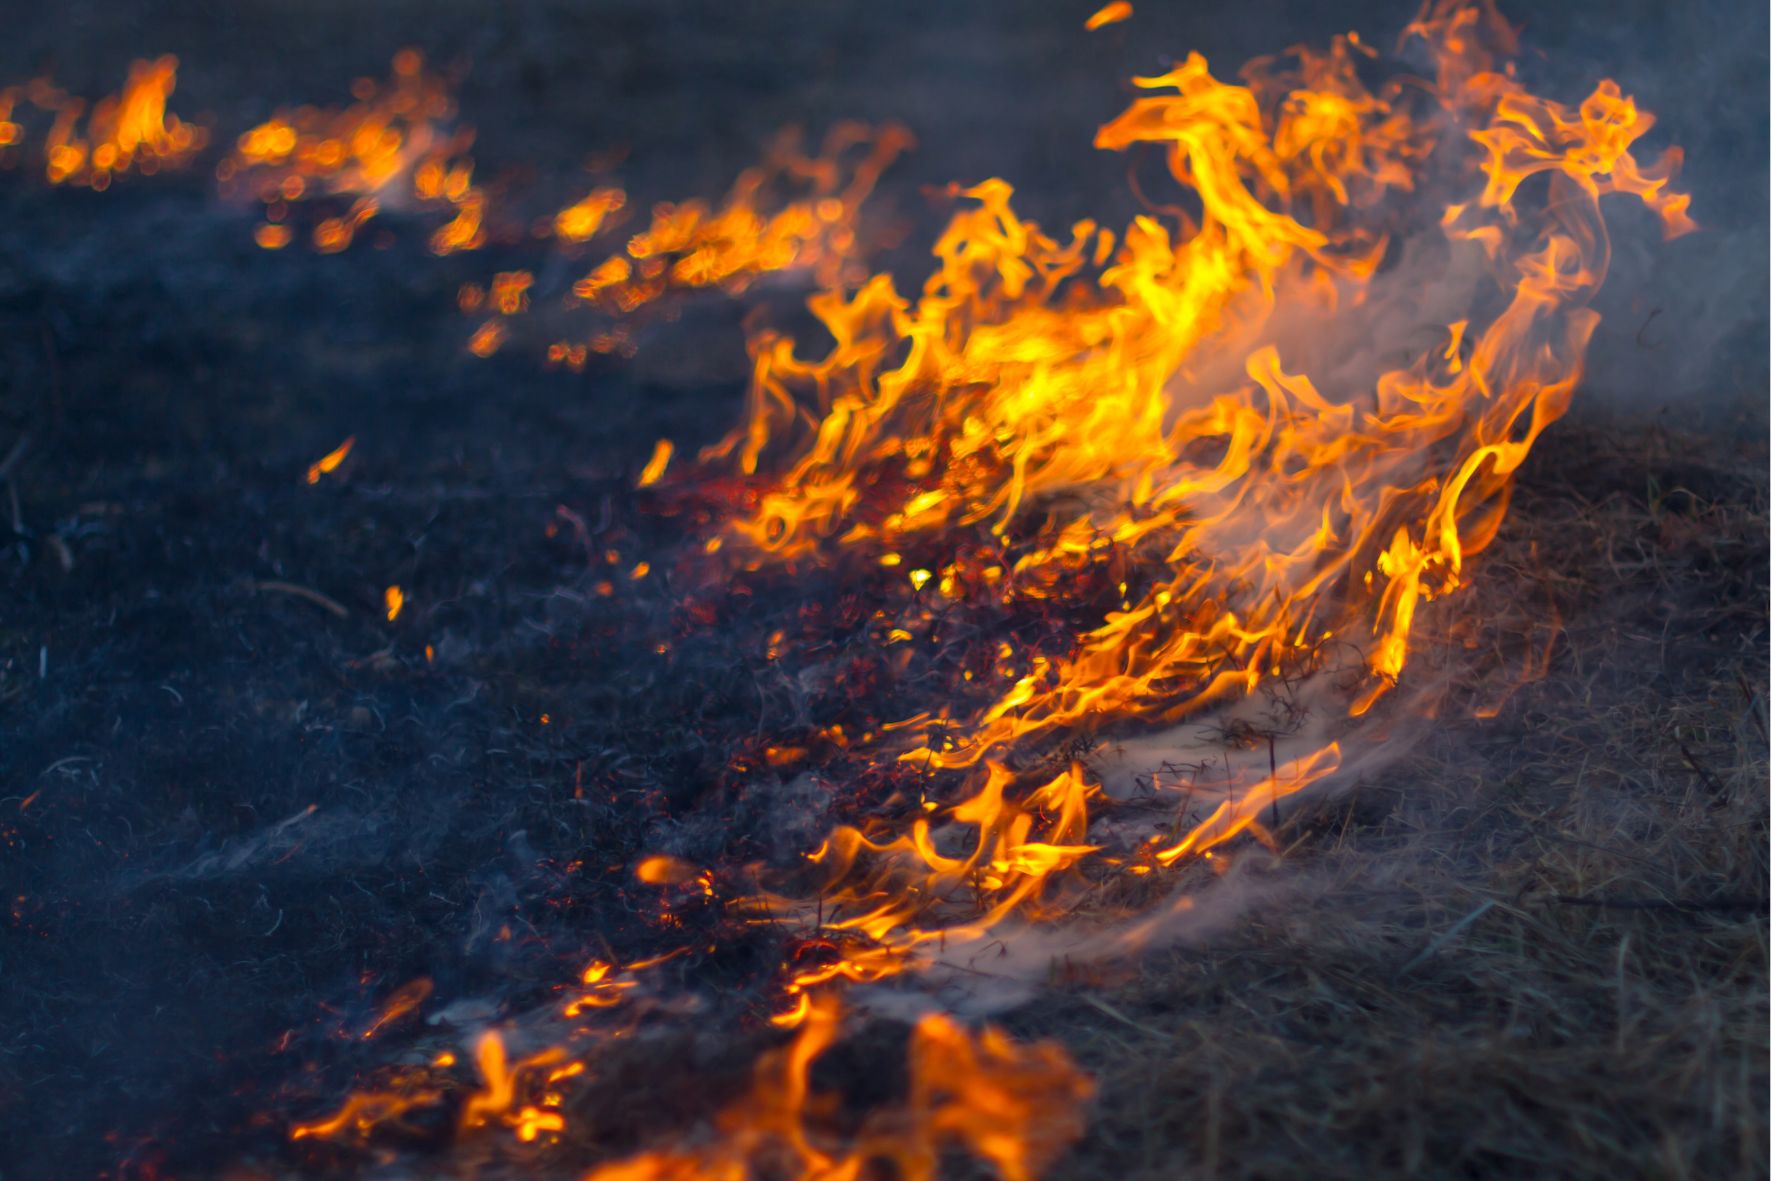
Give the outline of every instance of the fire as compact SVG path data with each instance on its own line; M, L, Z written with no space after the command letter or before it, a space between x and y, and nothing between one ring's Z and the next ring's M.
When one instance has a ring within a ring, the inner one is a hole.
M1438 63L1434 85L1365 86L1355 65L1373 52L1350 33L1324 54L1303 50L1250 64L1241 86L1218 80L1199 55L1137 85L1144 93L1096 135L1098 148L1157 147L1198 215L1142 216L1115 232L1085 220L1056 236L1017 215L1001 179L963 189L919 297L905 298L886 274L821 292L807 304L834 343L809 357L786 335L759 333L747 421L700 457L756 478L756 508L725 529L726 551L748 567L854 559L892 568L910 551L934 559L907 574L917 602L1038 601L1116 569L1121 602L1065 651L1004 658L994 699L960 712L947 700L844 749L967 778L958 803L931 802L900 825L837 829L819 852L818 926L832 949L814 969L783 966L784 1025L811 1019L805 993L835 981L873 981L927 962L926 950L1060 912L1045 901L1079 867L1100 863L1145 876L1261 828L1281 799L1335 774L1344 762L1340 740L1224 758L1223 773L1171 841L1119 856L1091 839L1089 812L1102 790L1080 762L1055 778L1012 769L1063 740L1113 724L1169 727L1210 710L1232 713L1268 686L1313 685L1314 700L1354 726L1403 680L1419 618L1471 580L1471 564L1502 528L1513 474L1572 398L1596 316L1587 306L1605 275L1608 242L1599 199L1626 193L1657 213L1669 237L1691 230L1687 197L1671 190L1678 150L1645 165L1631 151L1653 121L1608 80L1575 108L1528 94L1502 63L1512 33L1488 10L1435 3L1408 30ZM1439 271L1500 276L1499 299L1470 294L1405 366L1360 364L1334 343L1362 337L1385 258L1425 253ZM811 913L788 896L753 899L761 914ZM884 642L916 638L900 626Z
M1509 480L1539 434L1566 409L1594 317L1585 307L1605 271L1601 195L1630 193L1661 214L1670 235L1690 229L1685 198L1666 188L1679 156L1641 167L1628 150L1651 123L1608 81L1576 110L1530 96L1486 59L1462 12L1435 10L1411 27L1442 59L1439 100L1426 106L1401 85L1370 94L1351 67L1363 45L1344 37L1329 55L1300 54L1294 71L1258 62L1246 87L1219 82L1196 54L1164 76L1136 80L1147 93L1097 134L1099 148L1155 144L1202 210L1196 225L1141 217L1116 234L1084 221L1060 240L1014 214L1006 182L978 184L935 247L936 267L914 302L879 275L848 296L833 288L809 303L836 343L823 357L803 357L788 337L761 336L748 422L703 458L733 457L743 473L759 472L765 453L788 456L751 515L732 526L754 563L800 561L829 546L896 552L923 539L982 529L1011 548L997 590L1005 599L1122 550L1161 559L1166 569L1065 656L1023 676L952 742L912 745L900 757L938 767L972 767L993 751L1109 717L1168 722L1251 693L1269 677L1316 666L1325 638L1364 634L1368 684L1350 710L1361 714L1402 676L1416 610L1464 584L1466 563L1492 540L1505 512ZM1496 244L1496 261L1512 270L1512 302L1485 323L1461 319L1411 365L1322 388L1270 341L1279 309L1325 317L1358 304L1390 242L1386 227L1429 161L1459 160L1479 189L1444 215L1450 238ZM1206 384L1193 373L1248 340L1239 374ZM1548 172L1550 193L1520 200L1523 180ZM1050 519L1059 498L1086 499L1087 510Z
M1089 17L1085 23L1085 30L1094 31L1103 27L1130 19L1133 14L1133 6L1125 0L1112 0L1112 2L1104 6Z
M587 241L598 234L612 215L625 207L628 197L620 188L599 188L577 202L558 212L554 222L554 234L564 242L579 243Z
M311 485L318 484L322 476L336 471L349 455L355 443L355 436L349 436L334 449L309 467L306 474L306 482Z
M742 173L718 206L699 200L656 203L645 226L628 237L624 248L604 256L572 283L569 292L577 309L619 323L580 342L554 341L547 350L550 362L582 370L589 352L630 354L633 346L623 323L673 294L710 289L740 296L762 276L789 271L805 273L822 286L850 282L858 278L856 219L882 172L913 142L907 132L893 125L875 129L855 122L835 126L815 155L804 151L798 132L788 131L771 144L762 162ZM558 213L550 226L557 243L574 258L583 244L610 235L628 205L628 194L616 187L601 187ZM475 341L504 343L510 328L500 321L528 310L526 298L513 304L490 303L493 316L476 329ZM470 285L480 296L462 295L463 311L478 311L485 299L479 285ZM484 357L498 346L469 347Z
M132 64L122 90L91 105L40 77L27 85L0 90L0 147L24 143L28 134L21 103L51 118L43 146L44 173L49 182L107 189L113 177L134 171L147 175L184 166L208 143L207 129L185 122L166 108L176 84L177 58L168 54L154 60L138 60Z
M809 270L823 283L839 282L853 237L853 217L883 171L911 142L907 132L892 126L876 132L860 124L843 124L832 130L817 157L803 154L797 134L786 134L773 145L762 164L742 174L717 209L698 201L656 205L648 228L630 238L625 252L632 263L625 280L579 293L581 298L629 311L674 287L714 287L740 292L756 274L795 267ZM765 196L772 185L798 183L808 191L772 212L765 212ZM847 155L863 151L860 160L845 164Z
M1090 1086L1057 1046L1021 1046L990 1027L975 1034L937 1014L923 1018L913 1031L908 1051L909 1085L903 1104L872 1112L846 1143L818 1130L814 1117L831 1105L811 1088L811 1066L837 1039L842 1011L829 998L809 1005L806 1019L792 1042L759 1058L749 1094L716 1116L714 1139L703 1146L650 1153L593 1169L583 1181L686 1181L705 1178L738 1181L766 1175L815 1181L859 1181L886 1166L906 1181L932 1181L944 1153L959 1149L990 1164L1004 1181L1030 1181L1082 1132L1078 1109Z
M839 125L816 153L786 136L720 200L659 203L637 216L624 189L605 183L535 223L555 266L507 270L457 290L473 356L493 356L525 315L566 294L596 328L548 346L549 363L570 368L637 349L645 314L686 291L747 292L765 276L797 271L818 288L807 304L828 344L755 328L747 403L736 429L687 463L661 438L634 481L651 498L712 472L734 508L697 540L695 560L722 572L832 566L885 599L865 632L902 667L958 613L1042 609L1083 624L1055 637L993 637L919 709L815 733L765 734L730 757L734 768L836 767L894 777L888 805L828 833L792 870L698 864L658 852L610 867L656 927L681 933L691 907L779 938L755 1028L789 1039L757 1060L750 1089L683 1145L598 1166L585 1181L691 1178L933 1176L944 1152L966 1151L1010 1181L1034 1177L1077 1137L1089 1084L1062 1051L929 1014L912 1028L903 1100L856 1120L813 1086L812 1067L844 1030L840 991L940 967L939 957L1009 941L1035 924L1062 924L1104 883L1157 884L1266 831L1283 800L1342 774L1400 707L1437 602L1464 591L1506 518L1513 477L1576 392L1610 252L1601 199L1633 197L1674 237L1694 229L1674 150L1640 161L1636 147L1655 121L1609 79L1573 106L1527 92L1512 70L1513 33L1488 6L1431 0L1405 36L1434 66L1431 80L1397 75L1357 36L1252 62L1231 82L1196 54L1134 84L1138 95L1094 136L1097 149L1161 158L1173 191L1162 208L1113 227L1088 218L1056 231L1021 216L1003 178L948 190L953 207L916 292L865 266L858 215L882 172L911 141L902 129ZM407 49L386 82L359 81L348 107L288 109L240 135L216 171L223 188L263 206L258 245L342 253L384 212L426 209L434 254L478 249L492 215L445 81ZM544 1145L571 1132L566 1089L596 1069L575 1040L632 1032L651 986L638 974L686 951L642 962L599 958L537 1011L573 1030L529 1053L534 1028L482 1029L467 1064L436 1048L369 1076L331 1115L293 1125L289 1138L361 1144L419 1109L451 1111L456 1134ZM204 145L204 133L167 112L176 61L137 62L123 91L91 109L42 82L0 92L0 149L28 141L27 105L45 115L48 180L104 188L113 176L180 165ZM1136 836L1100 817L1121 800L1089 745L1105 734L1133 752L1174 751L1177 727L1206 719L1223 730L1217 762L1149 776L1174 824ZM678 568L592 543L583 521L560 509L607 567L598 596L678 578ZM351 1041L390 1040L431 994L428 978L401 988ZM306 469L309 485L342 467L350 438ZM1259 727L1249 719L1284 698L1297 724ZM1086 20L1091 31L1130 18L1131 4L1109 3ZM794 642L777 630L763 652L773 665ZM390 584L382 597L391 624L406 596Z
M447 209L451 219L435 231L430 246L439 255L477 248L483 241L484 194L472 183L473 163L467 152L473 141L472 131L454 127L455 108L445 78L426 69L422 55L408 48L395 55L387 81L358 80L351 91L356 101L344 108L324 109L308 106L285 110L239 136L231 153L216 166L224 192L240 193L264 205L266 221L255 236L261 246L276 250L289 240L277 231L296 205L349 197L349 211L321 219L312 233L315 248L325 253L348 249L356 233L384 204Z
M673 445L669 439L660 439L656 444L652 455L643 469L636 483L636 487L647 487L657 482L663 475L673 455Z
M431 979L420 977L398 990L385 1006L381 1014L360 1036L366 1040L372 1038L385 1027L416 1010L431 993L433 986Z

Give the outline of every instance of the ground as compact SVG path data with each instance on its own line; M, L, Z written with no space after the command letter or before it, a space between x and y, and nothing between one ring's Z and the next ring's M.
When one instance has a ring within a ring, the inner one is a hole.
M331 257L254 247L251 210L218 205L204 170L90 192L52 190L24 172L0 174L1 550L0 744L0 1178L216 1176L233 1167L304 1176L344 1163L292 1151L285 1122L333 1107L374 1056L331 1035L361 1025L400 982L428 976L438 997L521 1012L578 972L591 942L620 957L654 949L625 877L598 872L665 845L686 857L775 858L867 798L803 808L788 824L729 767L740 741L807 708L745 643L791 617L847 637L862 586L698 586L676 565L605 599L594 586L637 558L670 556L707 506L635 494L632 479L659 436L692 449L734 421L745 371L737 310L702 304L628 363L549 373L529 351L469 358L454 290L519 256L514 249L433 259L418 227L391 215L392 244ZM1088 979L1062 979L999 1019L1020 1036L1058 1039L1096 1079L1085 1133L1054 1177L1759 1177L1767 1159L1767 602L1764 109L1730 96L1763 93L1765 18L1713 4L1681 16L1575 6L1540 19L1541 70L1620 73L1688 146L1702 240L1692 255L1627 251L1578 408L1535 451L1477 588L1501 632L1562 627L1547 670L1488 719L1446 715L1384 774L1292 818L1246 867L1255 899L1227 929ZM481 132L481 166L569 178L586 153L629 144L631 189L658 197L717 192L780 123L901 118L921 145L883 197L926 233L925 185L1004 174L1056 225L1088 208L1115 216L1120 164L1089 159L1088 134L1125 99L1116 78L1194 46L1228 62L1351 26L1396 29L1409 6L1333 15L1303 4L1257 6L1229 21L1140 5L1143 22L1084 39L1081 12L1056 4L807 16L787 7L533 5L479 14L460 6L76 6L24 19L0 55L3 83L51 61L67 84L98 94L137 52L179 52L181 96L231 128L285 101L330 101L404 43L475 62L460 101ZM770 947L760 939L671 968L752 1022L720 1045L651 1046L585 1101L598 1155L618 1152L702 1114L770 1037L744 992ZM303 473L348 434L357 442L340 475L310 487ZM394 583L410 605L390 623L381 596ZM834 685L812 707L838 717L847 689Z

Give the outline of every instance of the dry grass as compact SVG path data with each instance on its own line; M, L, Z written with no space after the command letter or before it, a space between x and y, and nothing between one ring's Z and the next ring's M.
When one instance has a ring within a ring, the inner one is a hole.
M1510 626L1523 630L1548 587L1567 623L1550 672L1490 722L1452 722L1384 779L1290 824L1282 903L1263 905L1232 938L1149 962L1111 1000L1119 1021L1074 995L1022 1015L1023 1028L1061 1035L1099 1081L1091 1131L1058 1178L1753 1177L1767 1173L1767 960L1766 513L1760 460L1715 457L1715 447L1639 435L1626 445L1571 431L1533 469L1508 532L1485 569L1484 602L1520 604Z

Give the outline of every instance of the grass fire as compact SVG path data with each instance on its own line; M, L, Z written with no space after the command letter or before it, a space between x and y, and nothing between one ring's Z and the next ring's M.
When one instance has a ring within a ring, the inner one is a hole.
M0 696L11 722L0 807L5 923L0 1178L578 1177L579 1181L1766 1176L1768 1015L1765 17L1707 3L1679 24L1650 4L1537 14L1477 0L1210 13L1172 4L717 10L695 5L249 5L225 17L161 0L126 14L31 13L0 57L0 450L9 613L0 634Z

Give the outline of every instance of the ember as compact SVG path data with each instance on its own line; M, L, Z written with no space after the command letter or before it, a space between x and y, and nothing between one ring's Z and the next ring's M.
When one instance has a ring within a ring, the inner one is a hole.
M24 201L179 202L179 258L213 276L146 285L169 307L206 281L221 316L186 354L144 329L143 363L223 370L233 413L276 444L224 461L233 436L165 403L92 428L95 472L139 446L142 480L275 471L265 491L171 498L180 523L106 559L143 505L137 485L68 477L58 525L27 527L17 488L31 433L2 460L21 572L155 571L0 662L0 699L50 692L54 656L98 686L111 633L188 637L126 703L64 688L43 722L66 744L0 821L7 849L48 849L44 882L7 889L12 930L33 950L120 913L141 932L238 929L248 951L188 955L187 998L129 1004L156 1047L194 1022L226 1023L194 1092L107 1112L101 1176L575 1176L587 1181L927 1181L950 1175L1307 1175L1325 1140L1230 1095L1221 1079L1323 1040L1309 1028L1451 990L1435 961L1487 921L1514 925L1485 944L1569 956L1542 908L1632 908L1583 858L1672 819L1574 823L1485 881L1434 842L1470 809L1509 814L1467 841L1490 849L1580 810L1584 783L1645 762L1617 738L1491 763L1521 701L1596 699L1575 638L1624 632L1570 589L1581 578L1639 576L1608 544L1538 543L1561 511L1527 480L1580 399L1618 233L1639 254L1697 231L1676 147L1618 80L1566 88L1523 64L1517 30L1486 0L1429 0L1388 51L1352 32L1227 68L1182 44L1093 133L1127 178L1091 215L1049 220L1050 195L996 176L918 190L894 180L917 143L881 100L817 138L782 130L715 200L662 185L646 144L601 144L572 178L547 173L516 126L488 116L465 59L399 48L386 75L231 118L174 114L178 58L138 60L121 91L90 105L43 76L0 90L0 155ZM1764 668L1745 671L1723 635L1764 656L1763 569L1681 627L1722 722L1670 721L1684 793L1666 812L1704 835L1707 854L1618 855L1668 867L1667 910L1740 919L1693 960L1722 976L1763 951L1763 824ZM1700 498L1691 479L1644 499L1659 550L1712 554L1702 574L1764 555L1762 484ZM1389 929L1367 918L1336 959L1298 942L1323 890L1417 879L1427 865L1451 883ZM1633 933L1605 945L1586 1010L1615 1006L1602 1074L1653 1024L1660 1049L1730 1025L1709 1010L1678 1029L1626 985ZM1751 1160L1750 1092L1763 1062L1683 1104L1736 1118L1739 1146L1634 1138L1691 1176ZM103 789L129 760L95 756L136 720L167 739L134 791L172 806L147 838ZM1530 984L1459 978L1509 1024L1488 1046L1560 1028L1533 1008L1570 974ZM1437 1094L1388 1096L1369 1158L1420 1175L1433 1142L1399 1109ZM1068 38L1105 53L1161 17L1120 2L1064 14ZM1238 984L1214 949L1272 928L1287 953ZM1533 801L1523 771L1496 787L1485 768L1575 766L1574 803ZM204 557L193 521L225 511L251 521L252 545ZM65 432L63 353L46 310L43 421ZM1643 609L1625 652L1667 651L1678 615ZM1450 785L1395 789L1400 829L1356 819L1399 776ZM1347 978L1387 982L1355 1000L1268 999ZM1163 1001L1175 975L1223 973L1212 1003ZM118 1037L54 1035L63 1059L102 1060ZM1446 1158L1461 1176L1516 1159L1486 1146ZM1359 842L1397 857L1345 873L1336 859ZM115 897L62 885L101 859ZM1335 1103L1348 1082L1401 1067L1338 1060ZM1445 1013L1434 998L1418 1029L1426 1059ZM92 958L121 979L124 943Z

